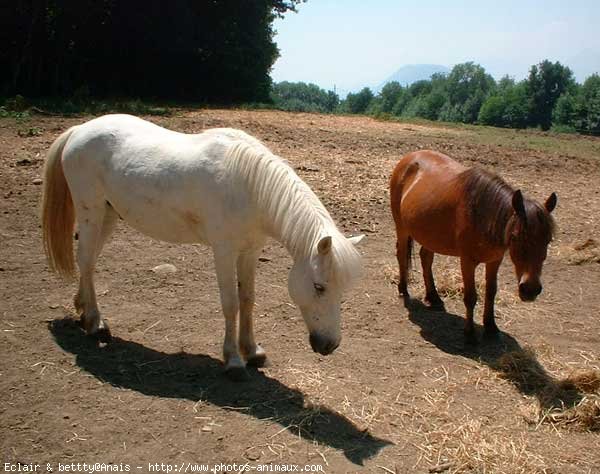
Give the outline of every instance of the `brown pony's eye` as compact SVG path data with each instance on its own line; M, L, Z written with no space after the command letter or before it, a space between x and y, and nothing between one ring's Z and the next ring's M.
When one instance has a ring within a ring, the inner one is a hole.
M314 283L314 287L318 295L320 295L324 293L325 291L325 286L322 286L324 285L318 283Z

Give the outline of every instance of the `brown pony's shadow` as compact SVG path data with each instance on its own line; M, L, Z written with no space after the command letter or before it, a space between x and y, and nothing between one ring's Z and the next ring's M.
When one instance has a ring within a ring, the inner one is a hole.
M421 336L441 350L449 354L465 357L488 366L502 377L512 383L522 394L536 397L541 410L565 409L565 407L572 407L581 401L584 395L578 388L567 380L560 380L550 375L537 359L536 355L531 349L522 347L516 339L506 332L501 331L497 339L489 340L481 337L483 330L482 326L475 324L476 333L479 340L478 344L466 344L464 337L464 317L444 311L432 311L417 299L411 299L406 305L410 321L419 326Z
M233 409L258 419L274 421L295 434L342 451L348 460L357 465L363 465L364 461L373 457L384 447L393 443L373 436L357 427L344 416L324 406L307 406L302 392L291 388L257 370L251 374L251 380L243 383L230 381L224 374L222 362L207 355L182 353L166 353L155 350L138 343L114 337L111 343L101 348L93 338L85 337L77 321L67 317L49 322L49 329L57 343L62 349L76 356L76 364L99 379L114 386L134 390L146 395L208 402L225 409Z

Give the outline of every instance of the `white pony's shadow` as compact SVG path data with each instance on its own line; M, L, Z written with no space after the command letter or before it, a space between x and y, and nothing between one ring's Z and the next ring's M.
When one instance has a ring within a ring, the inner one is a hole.
M75 355L77 365L100 380L114 386L137 391L145 395L209 402L224 409L234 409L245 408L243 413L258 419L275 421L296 435L342 451L347 459L356 465L363 465L364 461L373 457L384 447L393 443L377 438L358 428L344 416L324 406L305 406L303 393L298 390L289 387L259 371L254 371L249 381L241 383L232 382L224 375L222 362L207 355L182 353L167 353L155 350L138 343L114 337L111 343L101 348L93 338L85 336L77 321L67 317L49 322L49 329L58 345L64 350Z

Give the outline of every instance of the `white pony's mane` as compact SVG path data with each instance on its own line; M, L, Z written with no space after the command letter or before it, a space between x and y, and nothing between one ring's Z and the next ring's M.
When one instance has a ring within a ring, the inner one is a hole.
M227 151L227 165L228 171L237 183L245 185L263 215L264 224L270 234L284 245L295 259L309 257L315 251L317 242L324 236L332 236L333 268L331 277L343 288L349 286L361 273L361 258L354 246L337 228L330 215L316 195L305 182L300 179L287 162L275 155L259 141L240 131L227 130L229 136L239 138Z

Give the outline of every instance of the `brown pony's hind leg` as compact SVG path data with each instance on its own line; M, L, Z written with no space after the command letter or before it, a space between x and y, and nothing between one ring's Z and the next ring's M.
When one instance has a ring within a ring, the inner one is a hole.
M466 343L475 343L476 341L474 322L474 310L477 300L477 294L475 284L475 276L476 264L470 260L463 257L460 258L464 290L463 300L466 308L466 317L464 331Z
M432 310L444 310L444 304L439 295L435 286L435 282L433 277L432 266L435 253L421 246L420 255L423 272L423 275L426 292L424 303Z
M494 338L498 336L499 330L495 322L494 311L494 302L497 289L497 276L499 267L502 261L502 259L495 262L486 263L486 286L483 318L484 328L484 336L487 338Z
M396 247L397 251L396 254L399 267L399 277L398 290L399 294L403 299L406 307L410 301L410 296L408 290L408 277L412 248L412 238L406 234L397 230L397 242Z

